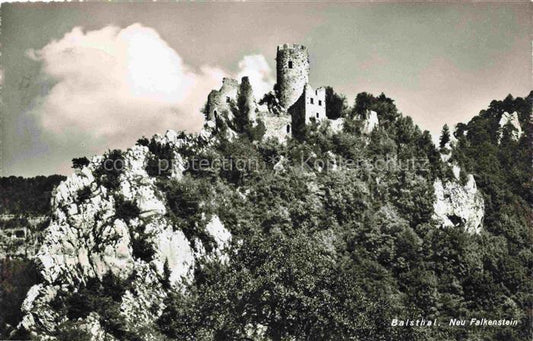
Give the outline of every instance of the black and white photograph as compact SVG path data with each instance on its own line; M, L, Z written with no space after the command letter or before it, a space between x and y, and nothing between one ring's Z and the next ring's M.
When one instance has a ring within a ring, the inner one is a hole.
M533 1L111 1L27 2L7 1L0 4L0 340L92 341L243 340L251 341L350 340L373 341L533 341Z

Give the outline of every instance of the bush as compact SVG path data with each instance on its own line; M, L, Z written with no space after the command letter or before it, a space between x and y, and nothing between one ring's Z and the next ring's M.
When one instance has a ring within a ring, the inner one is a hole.
M104 158L99 167L95 171L95 177L99 184L104 186L110 190L116 190L120 186L120 182L119 178L123 171L125 166L123 155L122 151L115 149L104 154Z
M326 96L325 100L326 108L326 116L330 119L336 119L345 116L347 108L347 104L346 97L342 95L336 93L333 88L328 86L324 89L326 89Z
M87 331L81 329L76 323L71 321L67 321L58 326L58 330L54 336L60 341L70 341L74 340L81 341L92 341L92 335Z
M205 229L206 220L205 217L209 217L212 213L208 203L211 192L209 184L205 181L201 179L193 179L190 175L186 175L182 180L178 181L175 180L160 182L158 184L162 192L166 194L166 201L169 209L167 213L172 222L175 229L182 231L189 240L193 240L197 238L202 242L207 251L211 250L214 244L213 238L209 235Z
M87 186L78 190L77 195L79 203L87 200L91 198L92 194L91 188Z
M115 216L117 219L121 219L127 222L131 219L139 217L140 213L140 210L135 202L127 200L121 195L117 195L115 198Z
M0 310L0 338L7 339L10 333L21 321L23 316L20 308L22 303L26 296L27 291L35 284L39 283L42 279L36 266L32 261L23 259L15 259L5 258L0 261L0 307L3 307Z
M153 258L155 251L152 246L147 240L143 230L139 231L139 236L132 238L132 254L134 258L140 259L146 262L150 262Z
M80 169L84 167L89 165L90 162L88 158L84 157L80 157L82 158L76 158L72 159L72 164L73 162L72 168L76 169Z
M135 339L134 335L129 331L126 330L124 318L120 312L121 299L126 290L131 290L131 284L135 275L134 273L129 279L122 280L109 273L103 276L102 281L95 278L91 278L74 293L61 292L52 303L56 310L67 316L71 321L80 318L86 318L92 311L98 314L100 323L106 332L121 340L131 340ZM71 322L60 325L57 337L86 337L85 333L75 330L75 324Z
M155 177L167 177L171 175L171 165L173 161L173 150L171 146L167 145L162 145L154 140L153 139L149 141L146 139L142 143L147 146L152 155L148 157L146 169L148 175Z

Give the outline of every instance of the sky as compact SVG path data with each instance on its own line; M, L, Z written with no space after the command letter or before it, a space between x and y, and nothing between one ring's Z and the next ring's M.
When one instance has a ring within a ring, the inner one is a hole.
M269 91L275 82L275 63L276 45L286 43L299 43L308 46L311 66L310 82L313 87L331 86L352 104L357 93L364 91L378 95L382 92L393 99L401 112L412 117L415 123L437 136L445 123L452 125L467 121L495 99L502 99L511 94L516 97L526 96L532 88L532 5L528 3L193 3L67 3L1 4L0 79L2 87L0 146L0 175L28 176L72 173L71 158L96 155L110 149L130 147L143 135L164 134L167 129L197 131L203 126L203 116L200 112L209 92L220 87L222 78L249 76L257 96Z

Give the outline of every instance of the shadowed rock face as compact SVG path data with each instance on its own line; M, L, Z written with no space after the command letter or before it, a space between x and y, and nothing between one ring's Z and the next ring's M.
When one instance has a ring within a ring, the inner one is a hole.
M132 284L120 297L120 310L126 322L126 327L134 329L154 323L164 307L162 302L167 295L163 287L165 281L178 288L187 281L191 280L195 266L200 258L225 259L224 249L231 239L231 235L217 216L203 215L199 225L205 225L205 231L215 241L209 253L198 239L191 240L169 220L164 195L156 185L156 180L148 175L145 169L150 152L146 146L136 145L123 154L123 170L118 177L118 187L109 188L102 184L103 178L100 171L105 156L97 156L77 174L73 174L58 186L52 197L52 214L50 226L44 233L43 242L36 256L44 281L30 289L22 307L25 315L21 324L26 329L37 335L52 335L59 325L68 319L51 306L58 297L67 296L94 279L101 280L109 274L120 280L127 280ZM164 136L157 136L153 139L161 146L169 146L175 154L170 177L178 181L182 176L183 166L177 148L189 146L193 147L203 136L180 138L175 132L170 131ZM103 339L105 334L99 325L96 313L92 313L83 320L95 340ZM117 205L121 202L133 203L134 216L129 217L118 216ZM139 256L138 245L153 251L146 255ZM91 194L80 200L78 193L88 188Z

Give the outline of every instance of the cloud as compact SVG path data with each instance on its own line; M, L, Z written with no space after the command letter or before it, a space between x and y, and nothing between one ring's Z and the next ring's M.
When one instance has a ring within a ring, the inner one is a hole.
M39 51L29 50L28 56L43 63L43 73L54 81L54 85L35 110L45 129L57 134L70 130L85 132L97 139L124 145L119 141L131 136L137 136L173 128L196 130L201 126L203 116L197 111L188 111L201 106L200 99L192 95L198 89L217 82L214 77L221 73L214 69L206 73L194 73L176 52L163 41L155 30L135 24L124 29L109 27L84 33L81 28L75 28L60 40L51 42Z
M272 90L275 82L271 69L263 55L247 55L238 64L240 70L237 76L240 80L243 76L248 76L253 89L255 98L258 100L266 93Z
M35 101L33 112L41 123L44 130L65 143L84 144L85 148L79 148L86 152L88 143L95 154L106 148L123 148L129 146L142 135L149 136L157 132L164 132L168 129L199 131L203 122L203 116L200 111L210 90L221 87L222 77L233 76L220 67L204 65L196 69L186 64L179 54L163 40L154 29L137 24L122 28L110 26L97 30L84 32L82 28L76 27L59 40L52 41L41 49L27 51L27 56L42 63L42 74L53 83L47 94ZM239 63L239 71L237 76L248 75L257 94L264 93L272 89L273 81L270 68L263 55L244 56ZM76 135L81 139L92 139L89 143L77 140Z

